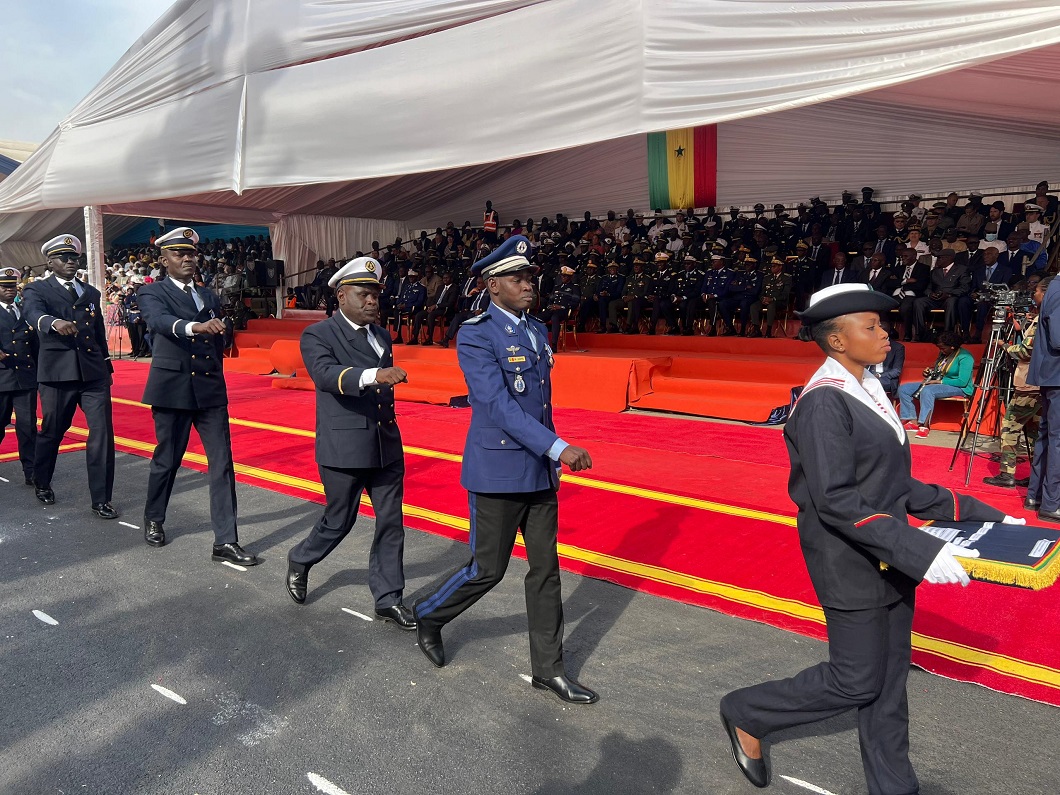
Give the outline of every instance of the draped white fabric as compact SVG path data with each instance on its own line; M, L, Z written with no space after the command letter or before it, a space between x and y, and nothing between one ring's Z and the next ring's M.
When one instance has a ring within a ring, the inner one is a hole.
M410 235L407 226L400 222L326 216L288 215L270 228L274 257L284 260L287 286L301 285L314 280L317 260L352 258L357 250L367 251L371 241L378 241L384 246L400 237L407 241Z
M886 106L926 108L957 123L971 115L994 120L1013 134L1029 126L1041 131L1060 127L1057 47L1060 42L1060 5L1050 0L887 0L778 2L774 0L514 0L396 0L384 3L336 3L313 0L179 0L115 66L38 150L0 186L0 214L101 204L111 212L176 217L175 204L208 221L225 212L258 224L290 213L388 218L432 226L447 216L476 217L486 197L505 209L505 216L579 211L594 189L597 202L642 208L647 196L643 133L720 121L723 152L731 121L770 114L755 131L769 141L784 139L783 118L801 108L867 92L886 118ZM819 172L795 161L784 164L804 185L816 179L859 182L860 167ZM741 203L733 175L759 166L743 159L721 164L721 201ZM898 125L878 121L872 129L886 137L861 140L861 153L886 150ZM0 239L28 239L21 224L3 223ZM554 185L533 180L550 165L562 172ZM548 157L581 146L582 157L557 160ZM908 157L921 157L920 141L910 138ZM830 113L857 115L861 106L846 105ZM615 144L607 153L594 150L604 140Z

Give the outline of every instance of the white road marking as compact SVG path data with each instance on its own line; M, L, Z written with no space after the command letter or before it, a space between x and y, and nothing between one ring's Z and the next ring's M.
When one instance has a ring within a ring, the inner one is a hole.
M222 561L222 564L234 569L242 572L246 572L248 568L233 563L229 561Z
M353 610L343 607L342 611L368 622L370 622L374 620L369 616Z
M328 795L351 795L349 793L321 776L312 772L308 772L306 776L316 789Z
M9 479L2 477L0 477L0 481L2 481L6 483L10 483Z
M528 683L532 683L532 677L528 675L524 674L519 674L519 677L523 680Z
M791 777L783 775L779 777L795 785L803 788L818 795L835 795L834 793L807 782Z
M166 688L156 684L151 684L151 687L156 691L165 697L170 699L181 705L186 705L187 701L182 697L176 693Z
M119 521L119 525L127 527L133 529L140 529L139 526L123 521Z
M54 626L59 624L59 622L43 611L37 610L33 610L32 612L35 617L44 623Z

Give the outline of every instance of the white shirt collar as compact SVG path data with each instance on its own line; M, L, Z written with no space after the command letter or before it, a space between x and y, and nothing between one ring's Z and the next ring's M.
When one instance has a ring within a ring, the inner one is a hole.
M363 328L367 328L370 336L371 336L371 329L366 325L360 325L355 323L346 316L340 309L338 312L339 316L344 320L351 326L358 331Z
M898 439L903 444L907 442L906 433L898 416L879 379L866 368L860 382L844 367L830 356L808 381L802 395L816 388L830 387L839 389L867 407L884 422L888 423Z
M512 321L517 324L525 320L525 312L523 316L517 316L503 308L498 304L491 302L494 308Z

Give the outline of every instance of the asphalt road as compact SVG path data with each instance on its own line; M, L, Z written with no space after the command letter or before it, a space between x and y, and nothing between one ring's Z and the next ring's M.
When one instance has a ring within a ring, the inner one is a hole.
M312 571L307 605L295 606L284 590L285 553L310 527L321 507L249 486L239 486L241 541L264 561L244 573L211 561L206 476L187 470L179 476L166 527L171 543L159 550L144 545L140 531L90 514L83 452L61 456L54 482L58 504L42 507L23 483L17 462L0 464L0 559L4 577L0 609L0 793L197 793L201 795L483 793L554 795L754 792L734 766L716 714L719 697L729 689L797 671L824 658L822 642L565 573L567 670L602 694L595 706L571 707L530 686L521 561L513 560L506 581L444 632L450 665L438 671L415 649L414 635L366 618L373 613L365 572L371 523L362 521L331 557ZM1056 792L1060 735L1057 709L913 670L910 681L913 753L925 795ZM865 793L853 714L771 738L773 793ZM408 604L466 556L466 545L409 530L405 552ZM128 523L141 526L147 461L119 453L115 505Z

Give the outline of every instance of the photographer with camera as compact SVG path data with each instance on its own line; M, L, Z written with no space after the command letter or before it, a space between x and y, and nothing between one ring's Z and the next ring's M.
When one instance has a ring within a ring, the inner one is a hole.
M983 332L989 330L990 320L995 304L995 291L1006 288L1016 275L1009 267L998 263L1000 251L992 245L981 249L982 260L979 266L972 270L973 292L971 299L975 304L974 325L975 332L970 335L968 342L975 344L981 343Z
M1006 354L1017 362L1013 378L1014 394L1007 404L1001 431L1000 456L1000 473L996 476L983 478L983 482L989 485L1010 488L1028 485L1029 478L1022 482L1015 479L1014 475L1021 432L1025 434L1030 445L1036 443L1039 435L1041 396L1038 387L1028 384L1027 378L1038 322L1037 308L1041 306L1051 277L1047 277L1039 283L1033 294L1034 308L1027 314L1020 342L1006 347ZM1038 508L1037 504L1028 507Z
M924 369L924 380L920 382L903 383L898 390L900 405L900 417L906 430L917 430L916 439L928 438L935 401L941 398L960 396L970 397L974 390L974 365L973 356L961 347L961 339L956 333L948 331L940 334L936 344L940 353L935 366ZM920 400L919 420L914 407L913 400Z

